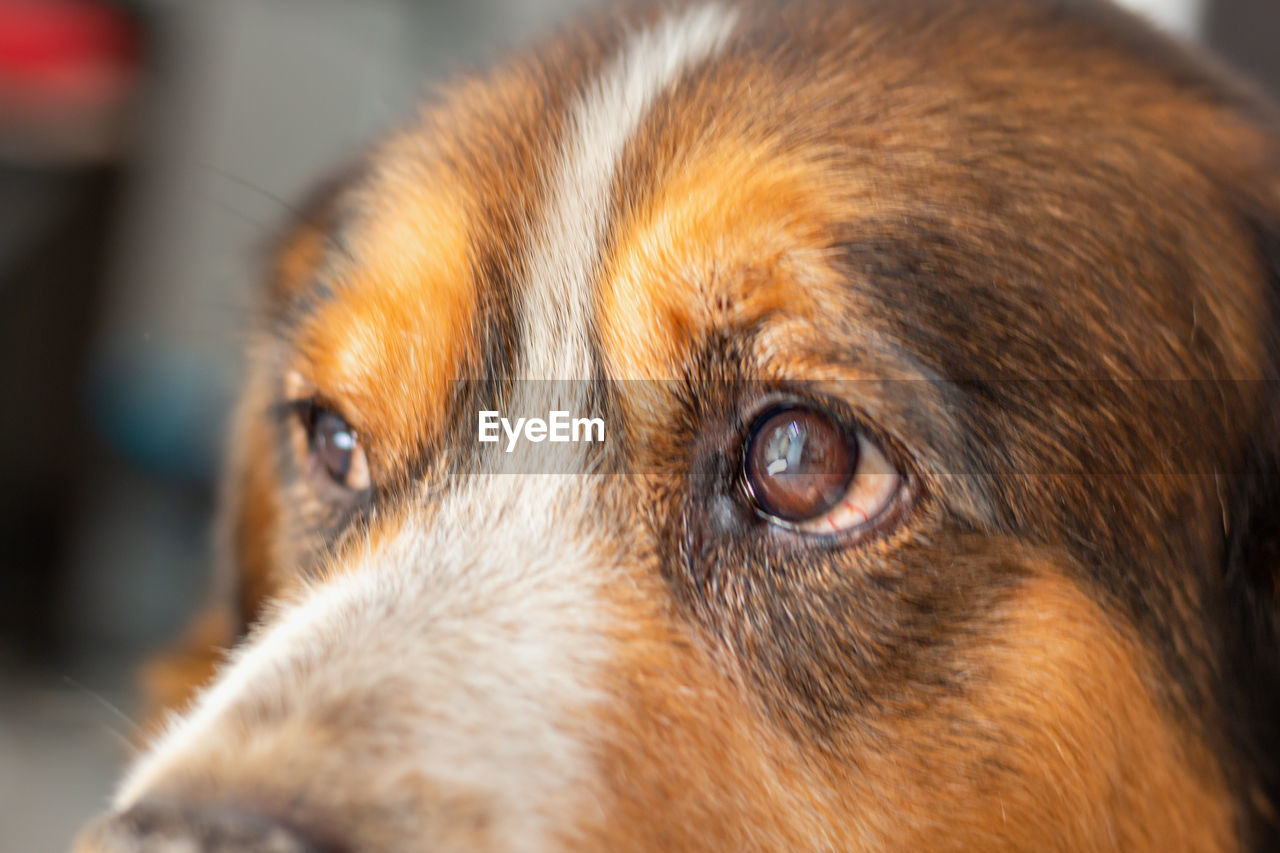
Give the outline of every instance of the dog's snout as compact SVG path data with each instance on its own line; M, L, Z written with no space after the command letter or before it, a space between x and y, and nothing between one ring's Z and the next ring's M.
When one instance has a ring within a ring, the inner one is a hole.
M256 812L226 805L193 805L155 802L139 804L120 814L104 816L86 829L75 845L75 853L333 853L337 848L319 845L304 839L288 827Z

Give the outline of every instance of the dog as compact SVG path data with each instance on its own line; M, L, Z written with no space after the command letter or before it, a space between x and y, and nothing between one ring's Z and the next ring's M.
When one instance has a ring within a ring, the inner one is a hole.
M1280 112L1247 82L1108 5L1081 0L710 0L602 13L451 89L317 193L274 254L229 447L220 583L183 648L150 669L151 696L169 714L77 851L843 850L1262 850L1276 846L1280 772L1280 393Z

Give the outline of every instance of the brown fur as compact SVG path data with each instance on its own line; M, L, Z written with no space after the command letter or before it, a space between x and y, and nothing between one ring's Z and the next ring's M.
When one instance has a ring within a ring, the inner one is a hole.
M903 849L1225 850L1267 846L1275 837L1275 722L1265 718L1280 666L1266 649L1276 609L1274 543L1260 518L1277 434L1277 377L1280 300L1265 233L1280 233L1280 123L1264 99L1122 17L1090 3L877 2L765 4L747 10L729 47L650 110L622 158L594 298L593 330L606 380L600 398L620 437L606 459L626 474L602 486L598 520L625 581L610 585L610 703L582 712L603 787L561 839L566 849L666 850ZM258 352L233 444L228 561L239 573L180 654L151 679L159 704L176 708L213 675L216 656L303 577L323 584L397 529L431 523L429 495L464 464L476 402L511 380L521 245L536 214L568 99L622 38L617 23L599 21L454 92L374 153L335 209L303 225L279 256L270 330ZM397 746L352 724L286 717L273 736L201 745L168 794L189 801L230 797L359 849L393 849L420 827L450 827L449 849L484 849L490 840L484 796L377 769ZM781 391L832 400L864 421L907 476L910 492L888 529L858 540L815 545L730 508L738 497L724 484L754 400ZM364 504L338 506L308 479L297 427L266 414L286 393L286 374L349 417L369 452L377 486ZM375 719L398 701L394 689L338 703L353 720Z

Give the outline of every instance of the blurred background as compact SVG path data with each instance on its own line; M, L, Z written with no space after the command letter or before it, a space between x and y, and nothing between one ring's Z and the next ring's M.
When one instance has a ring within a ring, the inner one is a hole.
M262 249L289 218L291 205L315 181L404 114L431 84L539 32L590 0L0 0L0 853L64 851L80 822L103 806L126 753L135 707L133 673L146 654L171 641L200 601L208 574L208 535L222 428L239 372L239 349ZM1131 0L1130 4L1217 51L1280 92L1279 0Z

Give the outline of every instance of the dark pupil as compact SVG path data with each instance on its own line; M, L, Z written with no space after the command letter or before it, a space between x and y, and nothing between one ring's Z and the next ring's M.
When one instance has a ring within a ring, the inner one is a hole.
M747 483L754 499L764 512L785 521L795 522L814 518L831 509L845 496L857 462L857 449L853 438L827 415L810 409L792 408L766 416L755 429L748 448L745 463Z
M356 437L349 425L339 416L327 411L319 409L314 414L312 432L313 452L330 476L339 483L344 483L348 476L353 452L356 446Z

